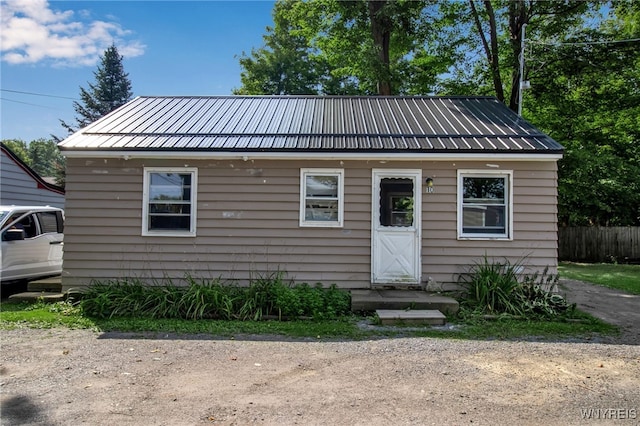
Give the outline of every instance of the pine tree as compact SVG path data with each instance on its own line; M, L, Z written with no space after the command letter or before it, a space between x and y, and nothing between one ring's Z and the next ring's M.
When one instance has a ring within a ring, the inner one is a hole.
M96 72L94 72L95 83L89 83L89 89L80 88L80 97L82 102L74 102L73 106L77 114L75 126L68 124L61 120L61 124L70 134L88 125L131 100L133 94L131 90L132 86L127 73L125 73L122 63L123 57L118 53L117 46L113 45L106 49Z

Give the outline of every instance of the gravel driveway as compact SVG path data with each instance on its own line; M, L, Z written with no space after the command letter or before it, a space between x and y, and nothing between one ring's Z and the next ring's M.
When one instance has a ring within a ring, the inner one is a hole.
M632 294L622 291L579 281L562 279L559 284L559 290L569 302L577 304L579 309L603 320L619 327L621 335L609 340L614 343L636 345L640 345L640 295Z
M21 330L2 332L2 424L96 425L299 424L432 424L436 425L483 424L489 425L554 424L585 424L583 416L623 418L626 424L638 424L640 416L640 346L561 342L557 343L486 341L464 341L422 338L402 338L355 342L333 342L266 340L224 340L196 337L188 339L171 336L148 337L63 330Z
M99 333L83 330L20 330L2 331L0 359L1 425L198 425L202 424L239 425L254 424L277 425L456 425L467 424L494 425L536 425L609 424L613 420L621 424L640 425L640 346L637 341L563 342L453 340L425 338L392 338L368 341L294 341L283 338L239 337L235 340L188 336Z

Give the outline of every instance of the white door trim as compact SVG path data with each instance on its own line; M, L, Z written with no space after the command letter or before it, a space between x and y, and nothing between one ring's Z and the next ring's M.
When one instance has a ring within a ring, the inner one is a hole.
M371 284L419 284L421 279L421 223L422 201L421 193L422 189L422 169L372 169L372 182L371 243ZM385 178L405 178L413 180L413 192L414 200L413 223L412 227L396 227L384 226L380 224L380 202L381 180ZM394 277L382 274L377 260L382 253L381 238L384 234L397 238L403 238L403 244L408 244L408 255L401 260L408 262L409 274L403 274Z

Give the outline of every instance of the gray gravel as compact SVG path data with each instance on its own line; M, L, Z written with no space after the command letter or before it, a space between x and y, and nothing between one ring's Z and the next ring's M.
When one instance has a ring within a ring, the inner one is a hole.
M640 346L627 344L509 341L479 341L418 338L394 338L370 341L327 342L248 338L225 340L199 336L147 336L92 332L84 330L22 330L2 331L1 369L2 425L80 425L196 425L200 424L337 425L458 425L465 424L498 425L546 424L550 425L609 424L614 416L620 424L638 425L640 421Z

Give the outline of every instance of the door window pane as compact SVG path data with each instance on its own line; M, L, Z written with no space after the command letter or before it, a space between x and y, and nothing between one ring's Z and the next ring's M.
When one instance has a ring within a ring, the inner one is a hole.
M379 221L381 226L402 227L409 227L414 226L414 184L412 179L404 178L382 178L380 184L380 204Z

